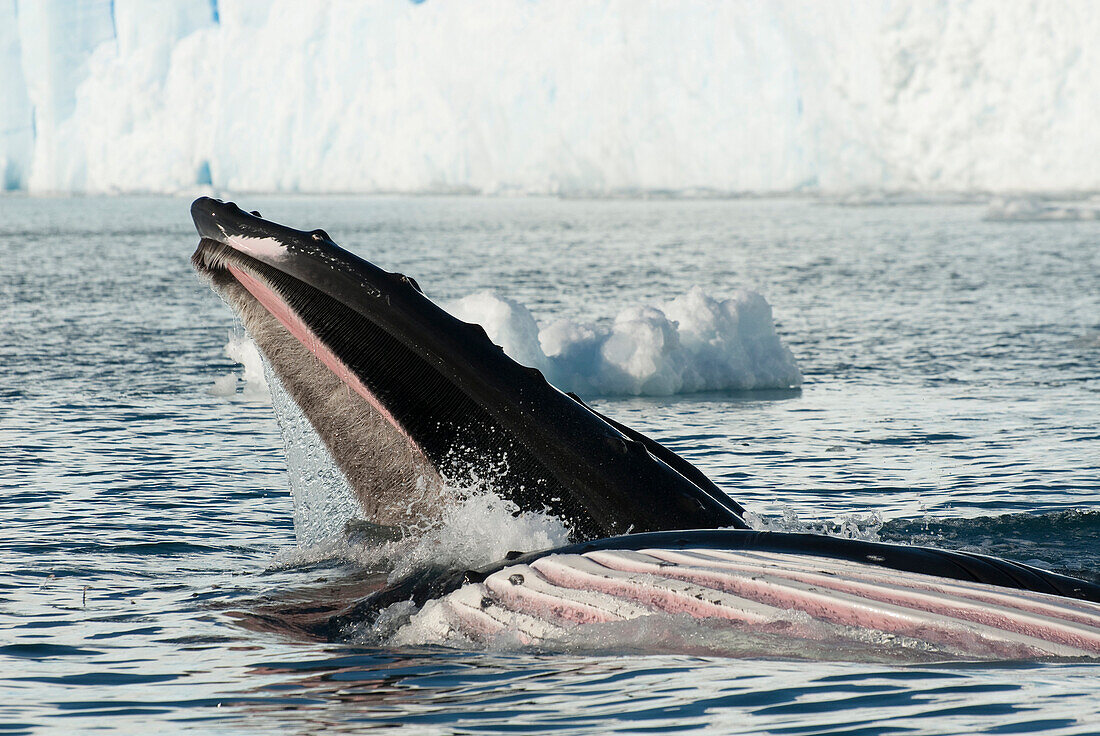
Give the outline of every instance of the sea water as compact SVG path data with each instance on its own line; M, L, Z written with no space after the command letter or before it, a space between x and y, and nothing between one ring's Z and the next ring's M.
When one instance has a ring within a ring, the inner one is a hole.
M297 541L292 487L323 499L339 490L305 432L287 449L270 400L239 336L232 313L192 274L187 258L197 241L183 198L39 198L0 197L0 598L0 732L300 732L404 729L412 733L711 731L725 733L1087 733L1100 731L1100 664L1066 662L855 662L784 650L747 660L712 656L703 630L648 622L613 639L541 651L503 643L479 649L317 641L302 627L375 587L399 562L363 552L352 536ZM240 196L241 205L300 228L324 227L338 243L388 269L413 275L432 299L450 305L486 291L522 306L542 329L562 320L610 331L624 311L668 304L698 288L714 301L751 291L764 297L803 380L799 387L693 393L592 387L589 398L602 411L653 436L696 464L751 511L754 525L982 551L1100 581L1100 221L1002 219L981 201L747 199L743 200L611 200ZM438 550L467 545L476 559L478 534L509 546L555 540L554 520L526 517L510 527L508 510L474 496L461 523L434 532Z

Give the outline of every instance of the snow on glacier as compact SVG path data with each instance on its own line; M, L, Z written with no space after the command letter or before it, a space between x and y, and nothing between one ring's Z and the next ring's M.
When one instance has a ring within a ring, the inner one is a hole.
M767 3L673 0L641 4L628 0L486 0L480 3L334 0L322 4L286 0L0 0L0 169L4 187L39 191L180 191L206 184L219 189L278 191L441 191L607 193L661 190L730 192L903 190L1080 191L1100 189L1100 127L1095 125L1100 99L1100 16L1091 0L937 3L920 0L783 0Z

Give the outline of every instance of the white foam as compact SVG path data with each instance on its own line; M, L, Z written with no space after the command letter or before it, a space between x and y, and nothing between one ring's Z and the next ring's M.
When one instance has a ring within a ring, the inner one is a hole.
M714 299L698 287L664 305L631 307L620 312L610 327L560 320L540 329L530 312L520 303L484 291L449 304L448 309L461 319L483 325L489 337L520 363L541 369L553 385L587 395L663 395L704 391L788 388L800 385L802 377L791 353L782 343L775 330L771 308L763 296L751 290L737 290L731 298Z

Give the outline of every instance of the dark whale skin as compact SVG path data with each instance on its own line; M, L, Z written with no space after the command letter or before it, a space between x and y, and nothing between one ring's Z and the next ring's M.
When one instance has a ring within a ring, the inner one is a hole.
M405 429L439 468L452 460L456 447L468 449L473 464L503 445L508 448L493 489L523 510L548 511L567 522L576 541L618 534L688 528L746 528L742 508L689 463L652 440L606 418L549 384L538 370L518 364L488 339L483 327L458 320L426 297L412 278L384 270L336 246L323 230L301 231L271 222L231 204L204 197L193 202L191 213L202 240L193 260L201 271L206 261L231 261L286 283L303 315L322 302L339 306L342 315L359 315L388 346L423 375L430 375L433 398L416 393L417 386L397 386L412 368L376 388L379 397L396 397L387 408L396 416L407 418ZM477 415L478 421L441 429L422 417L442 405L461 405L466 415ZM231 248L235 238L263 240L277 254L221 250L216 259L203 254L220 244ZM339 325L327 328L334 337L329 346L338 357L352 354L357 345L340 346ZM378 377L365 368L359 376L368 385ZM330 321L327 313L316 316L317 323Z

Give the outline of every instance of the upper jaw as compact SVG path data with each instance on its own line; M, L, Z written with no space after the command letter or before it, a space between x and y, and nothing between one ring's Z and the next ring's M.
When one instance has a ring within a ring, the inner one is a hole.
M330 257L333 250L337 250L328 235L323 230L301 231L262 219L257 212L245 212L234 203L203 197L194 201L191 207L192 219L201 238L219 243L252 258L277 268L294 256L305 256L306 260Z
M191 204L191 215L199 235L203 238L227 244L226 240L231 236L248 237L276 237L283 235L286 240L292 239L294 235L304 236L308 235L290 228L263 220L256 211L249 213L242 210L233 202L225 202L207 197L200 197Z

